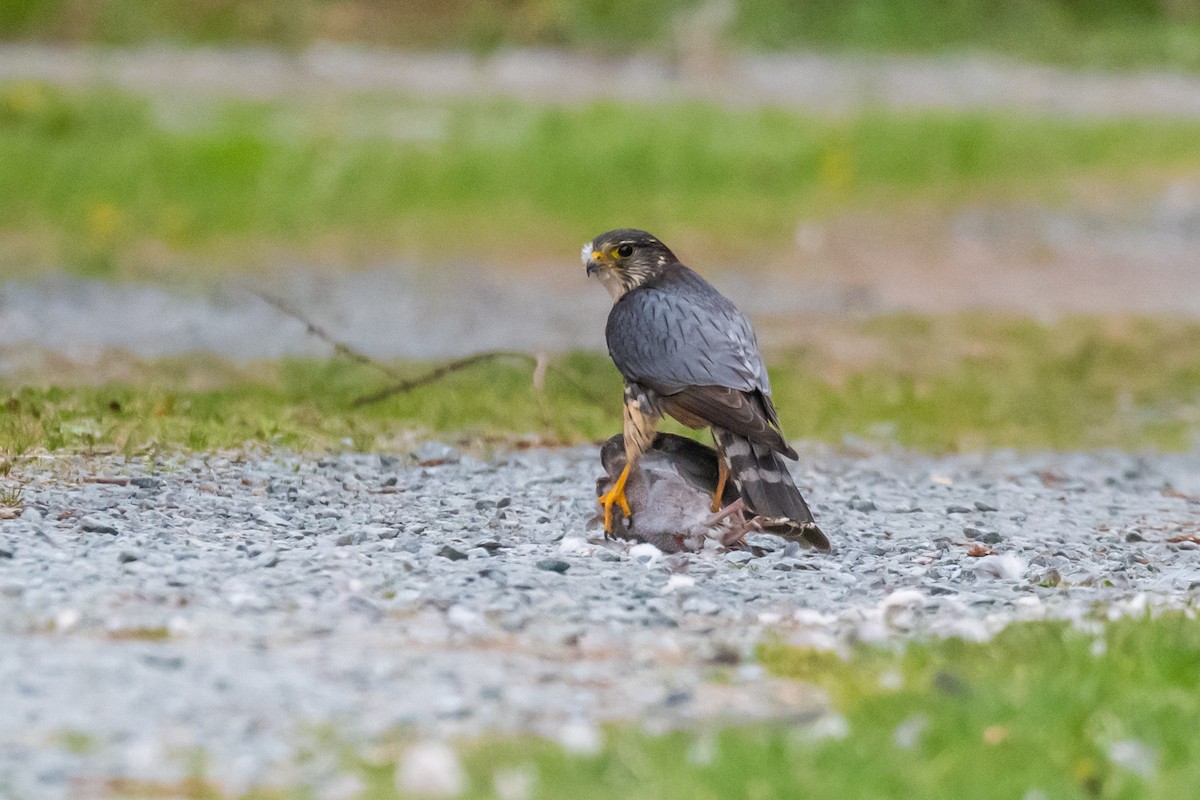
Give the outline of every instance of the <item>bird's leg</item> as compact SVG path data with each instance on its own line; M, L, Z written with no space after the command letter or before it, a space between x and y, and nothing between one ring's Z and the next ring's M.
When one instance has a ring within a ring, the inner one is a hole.
M604 511L604 528L606 539L612 531L612 508L614 504L619 506L626 517L631 516L631 511L626 498L624 489L631 471L631 464L627 461L625 466L609 491L600 496L599 501Z
M738 519L723 539L722 544L727 547L745 546L745 536L750 530L762 532L762 526L757 516L749 519L744 515L746 510L743 498L735 502L729 508L738 507Z
M719 467L719 476L717 486L713 496L711 507L711 511L715 513L719 511L721 507L721 503L729 473L729 469L726 462L724 455L719 453L717 458Z
M725 520L730 520L730 528L721 539L721 544L726 547L732 547L742 544L744 537L748 531L757 529L761 531L761 526L754 520L747 520L746 514L747 510L744 499L740 497L732 503L716 512L704 521L704 525L711 527Z
M741 498L740 498L722 509L714 509L714 513L702 523L707 527L711 527L722 521L731 517L738 517L734 521L735 525L740 525L744 524L745 501Z
M647 451L653 442L660 413L654 406L647 391L634 384L626 383L624 395L623 428L626 461L625 466L611 489L598 499L603 507L606 536L612 532L612 505L619 505L626 517L633 516L624 491L631 472L641 454Z

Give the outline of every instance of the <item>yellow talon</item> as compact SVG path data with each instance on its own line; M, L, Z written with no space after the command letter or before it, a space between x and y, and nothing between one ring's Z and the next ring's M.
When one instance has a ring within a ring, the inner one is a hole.
M606 536L612 533L612 508L614 504L618 505L626 517L631 516L631 511L626 498L624 489L631 470L631 466L627 463L611 489L598 499L604 510L604 528Z
M711 508L711 510L714 514L720 510L726 484L729 475L729 471L723 455L718 455L719 475L718 483L714 493Z

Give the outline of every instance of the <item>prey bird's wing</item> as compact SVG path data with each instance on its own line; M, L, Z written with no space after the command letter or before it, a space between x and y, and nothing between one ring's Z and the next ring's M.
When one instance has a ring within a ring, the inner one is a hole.
M681 478L700 491L710 496L715 492L719 482L719 454L715 449L692 439L668 433L659 433L653 443L650 453L660 453L671 461L674 468ZM731 505L739 496L733 481L726 481L721 499L721 506Z

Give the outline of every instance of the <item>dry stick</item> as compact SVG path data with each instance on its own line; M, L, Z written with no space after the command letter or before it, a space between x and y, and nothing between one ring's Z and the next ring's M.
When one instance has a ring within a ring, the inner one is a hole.
M250 292L279 311L299 321L306 326L307 331L333 347L338 354L343 355L359 363L376 368L394 379L400 380L401 376L389 366L363 353L336 339L321 327L306 317L297 310L280 299L251 288Z
M543 415L548 421L551 417L545 394L545 377L548 371L552 371L573 386L593 404L604 405L604 400L568 371L549 363L548 355L541 350L535 355L519 351L496 350L479 353L447 363L418 378L402 380L397 384L355 401L351 406L358 407L383 400L396 394L404 393L433 382L449 374L488 360L509 358L525 361L534 365L532 381Z
M307 331L333 347L336 352L362 364L373 367L395 379L399 382L373 394L357 399L351 406L355 408L380 401L394 395L405 393L438 380L460 370L488 360L507 358L526 361L534 364L533 385L545 423L549 425L551 417L545 395L544 377L548 366L548 360L545 353L540 352L535 356L520 351L487 351L453 361L443 365L422 376L412 379L404 379L392 368L335 338L325 330L293 307L278 298L256 290L249 290L253 294L282 313L296 319L306 326ZM569 377L565 376L586 392L588 390Z
M535 365L535 373L539 359L525 352L497 350L479 353L446 363L417 378L403 380L391 386L369 395L360 398L351 405L355 408L381 401L397 394L403 394L425 385L435 382L448 375L479 363L490 360L507 358L521 360Z

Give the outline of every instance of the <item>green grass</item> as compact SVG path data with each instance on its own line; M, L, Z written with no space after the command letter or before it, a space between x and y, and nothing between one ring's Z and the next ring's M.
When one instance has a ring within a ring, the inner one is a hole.
M10 0L0 6L0 34L16 38L125 44L167 40L182 43L264 43L293 49L321 39L407 47L467 47L481 52L505 45L551 45L607 54L647 50L671 54L699 27L680 22L698 7L692 0L508 0L502 3L479 0L395 3L384 0L263 0L259 2L164 0L96 0L83 4L60 0ZM1079 65L1114 67L1161 65L1200 69L1200 4L1192 0L1020 0L1002 3L979 0L737 0L735 15L711 31L717 45L757 48L810 47L839 50L933 53L965 49L988 49L1029 58Z
M636 223L703 251L745 259L790 246L797 220L866 205L959 199L1057 189L1080 176L1124 179L1141 173L1200 169L1200 122L1176 120L1091 121L1010 116L874 112L843 120L819 119L781 110L732 111L701 104L650 107L606 104L554 108L508 102L431 104L365 96L278 104L216 100L151 100L103 91L65 94L38 83L0 87L0 267L68 267L96 274L190 274L200 262L240 268L279 262L282 253L316 263L353 264L403 256L430 258L477 255L502 264L574 257L576 243L603 229Z
M810 349L776 353L769 359L777 402L785 431L791 438L840 442L848 436L937 451L999 447L1038 448L1182 448L1193 446L1200 426L1200 323L1138 320L1118 323L1079 318L1051 325L997 318L887 318L827 334L855 337L872 356L853 363L841 362L817 339ZM401 449L415 437L434 435L467 443L493 441L573 442L603 439L620 429L620 381L609 360L599 353L561 356L547 375L543 392L534 388L529 364L495 361L455 373L444 380L360 409L353 401L387 384L374 369L342 361L294 361L220 370L184 360L145 364L138 381L97 386L0 384L0 463L38 449L137 453L159 449L210 450L260 444L312 451ZM419 375L423 365L404 365L405 374Z
M1200 781L1200 670L1200 622L1190 615L1175 613L1081 626L1050 622L1012 624L989 642L969 643L955 639L911 642L894 649L858 646L844 659L829 653L766 644L757 655L768 671L827 691L832 706L826 718L839 724L767 723L743 726L710 726L655 736L625 724L606 728L598 754L569 753L549 742L530 737L457 742L467 779L463 800L509 797L496 791L497 784L524 784L528 800L623 798L627 800L818 800L916 798L931 800L1051 798L1058 800L1171 800L1193 796ZM368 761L347 748L346 768L364 779L361 800L399 799L394 776L406 739L376 748ZM175 785L116 780L109 786L115 796L225 798L220 788L198 775ZM307 791L276 787L251 792L243 798L302 798Z
M695 737L684 733L658 738L628 731L612 731L605 752L595 759L566 757L545 746L533 757L543 782L540 797L718 798L725 797L802 798L1021 798L1034 789L1056 798L1170 798L1188 795L1200 779L1200 751L1192 733L1200 720L1200 675L1194 668L1200 655L1200 623L1181 617L1127 620L1109 625L1098 637L1056 624L1017 624L986 644L969 644L956 640L909 644L899 656L886 650L858 649L846 664L832 656L774 646L763 647L761 658L771 671L828 688L848 726L847 738L811 741L800 730L777 726L722 730L715 735L708 764L687 757ZM1140 742L1151 754L1149 779L1113 763L1109 755L1120 742ZM906 723L921 731L907 747L896 744L896 731ZM485 774L493 753L475 753L476 774ZM884 688L883 676L889 675L896 688Z
M34 449L137 452L159 449L214 450L261 444L311 451L344 450L366 451L402 445L413 436L439 435L468 443L499 437L509 440L527 436L539 441L573 441L607 429L620 416L590 399L594 395L620 399L619 379L591 356L565 357L561 368L573 370L571 380L554 371L547 377L544 409L527 367L494 363L455 374L434 385L362 408L354 408L354 400L387 385L376 370L343 361L290 361L233 371L213 389L188 389L187 366L176 363L159 371L151 367L141 385L113 384L96 387L0 387L0 452L24 453ZM583 385L574 378L576 365L584 366ZM413 376L423 371L416 365L408 365Z
M1200 69L1200 3L1184 2L1173 6L1148 0L1022 0L992 3L987 0L852 0L846 3L835 0L740 0L741 12L733 30L738 41L749 46L784 48L800 46L872 52L942 53L966 50L986 50L1026 59L1086 67L1119 68L1159 65L1191 70Z
M1156 619L1126 619L1105 626L1097 636L1056 623L1013 625L988 643L970 644L955 640L908 645L900 656L870 648L857 651L847 667L820 654L778 646L765 646L759 655L774 673L800 678L828 688L847 719L852 734L845 744L833 745L851 760L849 786L867 791L890 787L892 796L935 797L1021 797L1034 786L1050 797L1169 797L1188 793L1200 778L1191 726L1200 719L1200 677L1193 668L1200 653L1200 622L1179 614ZM1154 775L1149 779L1111 762L1112 747L1132 741L1141 743L1152 756L1145 765ZM892 736L899 725L911 719L924 719L925 727L912 748L896 747ZM882 687L884 674L900 677L897 689Z
M829 719L839 718L841 725L777 724L705 728L656 736L626 725L607 728L599 754L569 754L553 744L531 738L485 740L458 744L469 783L464 800L498 797L497 777L521 775L530 800L562 798L648 800L911 798L930 800L1053 798L1059 800L1168 800L1193 796L1200 779L1200 669L1200 622L1180 613L1158 617L1124 619L1084 630L1059 623L1015 623L986 644L947 640L908 643L899 651L858 646L845 660L831 654L766 644L758 655L770 672L823 688L833 701ZM401 742L367 762L349 752L347 763L365 779L362 800L396 799L395 760L406 744ZM222 798L220 790L195 777L184 797ZM147 797L162 786L128 784L120 796ZM279 789L246 797L307 797Z

